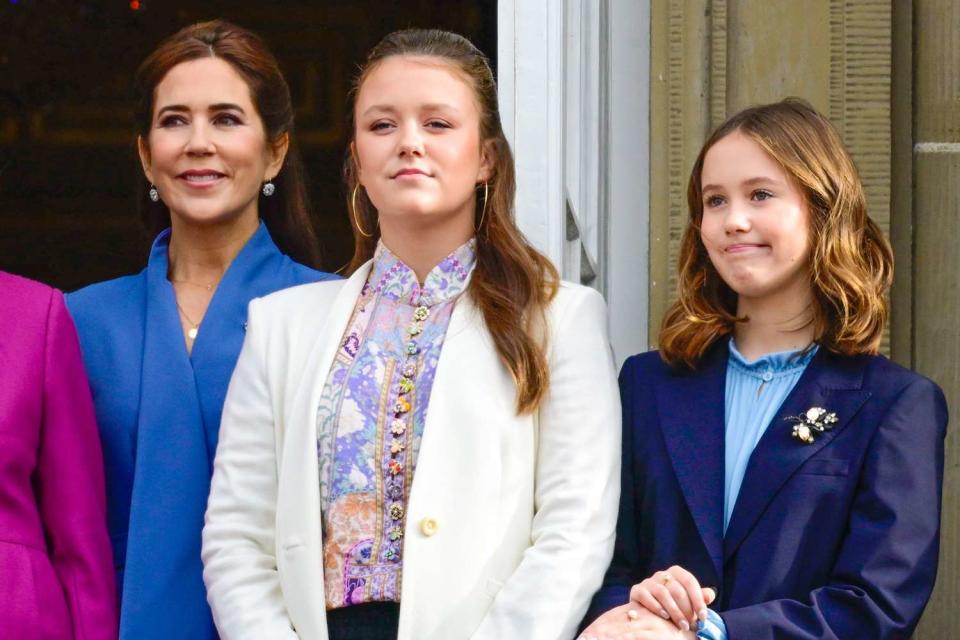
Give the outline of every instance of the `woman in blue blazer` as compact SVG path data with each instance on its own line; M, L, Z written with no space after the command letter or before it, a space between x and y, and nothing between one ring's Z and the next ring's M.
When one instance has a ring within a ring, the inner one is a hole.
M293 114L289 90L272 55L257 35L220 21L190 26L164 41L138 69L140 155L150 187L144 194L148 224L161 231L153 244L147 267L139 274L93 285L69 296L68 305L77 324L92 389L105 457L109 525L121 598L121 639L217 638L202 579L201 534L224 396L244 338L247 303L252 299L291 286L324 279L329 276L292 261L285 253L308 263L316 263L316 237L307 214L301 169L290 149Z
M946 407L939 387L877 354L887 315L886 297L892 278L892 255L888 242L867 214L862 184L834 128L805 102L793 99L741 112L724 123L707 141L693 168L688 191L690 219L681 247L678 297L663 322L658 351L629 358L619 375L624 415L622 495L614 560L587 616L583 638L836 639L909 638L933 589L938 556Z

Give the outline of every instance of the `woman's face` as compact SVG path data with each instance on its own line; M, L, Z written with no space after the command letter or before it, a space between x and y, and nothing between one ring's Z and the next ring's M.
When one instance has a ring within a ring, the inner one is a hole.
M173 67L156 87L151 127L147 139L139 139L139 151L146 176L155 186L175 221L190 224L220 224L238 220L255 221L258 215L258 198L263 182L276 176L281 168L287 145L286 135L277 145L268 145L263 123L253 103L248 85L228 62L212 57L184 62Z
M701 238L711 261L724 282L744 300L759 301L791 292L798 296L810 297L808 268L811 249L808 205L799 189L777 162L751 138L737 130L717 142L706 153L701 176L703 204Z
M356 100L354 156L359 168L359 180L379 213L381 230L386 234L393 228L423 230L441 227L458 229L468 236L473 233L476 202L476 187L489 179L491 171L489 154L483 151L480 139L480 115L472 86L444 61L438 58L395 56L383 60L363 81Z

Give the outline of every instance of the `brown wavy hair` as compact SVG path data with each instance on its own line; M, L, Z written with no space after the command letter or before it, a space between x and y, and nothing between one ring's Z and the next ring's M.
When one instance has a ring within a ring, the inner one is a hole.
M491 150L494 160L485 215L481 196L476 199L475 227L483 222L477 233L477 263L467 291L482 314L499 356L512 375L517 387L517 412L521 414L535 411L546 392L549 382L543 331L546 308L559 287L559 276L554 266L525 239L514 220L515 171L513 157L502 128L498 107L496 86L487 57L467 39L457 34L435 29L408 29L389 34L371 50L354 83L351 95L353 102L366 77L385 59L396 56L421 56L439 59L460 75L472 87L480 113L480 144ZM376 210L363 189L358 189L355 214L372 237L366 237L353 227L355 250L348 268L351 273L372 257L379 235ZM348 211L352 209L352 194L359 183L356 162L348 149L345 160L344 171ZM355 135L355 122L351 122L351 148Z
M711 345L734 330L735 323L750 320L736 317L737 295L720 277L710 261L699 232L704 208L701 177L705 155L714 144L736 130L750 137L778 163L799 188L809 208L812 247L808 275L815 300L813 314L816 342L826 349L844 355L877 353L888 314L888 295L893 275L893 251L880 229L868 215L863 187L854 163L833 126L807 102L794 97L775 103L749 108L730 117L707 140L694 163L687 190L689 220L681 242L677 296L664 317L659 336L660 354L667 363L694 368Z
M136 102L135 121L139 135L146 142L152 125L156 87L173 67L185 62L203 58L219 58L229 63L248 85L256 109L263 122L268 142L274 143L286 134L289 138L289 147L282 169L274 179L275 193L270 197L259 196L258 211L279 248L297 262L315 267L320 265L320 247L314 223L310 213L303 168L294 141L294 113L289 88L276 60L262 39L254 33L223 20L216 20L188 26L162 41L139 67L135 77ZM154 203L148 198L145 178L141 176L140 201L141 217L148 232L154 235L170 225L170 211L162 201Z

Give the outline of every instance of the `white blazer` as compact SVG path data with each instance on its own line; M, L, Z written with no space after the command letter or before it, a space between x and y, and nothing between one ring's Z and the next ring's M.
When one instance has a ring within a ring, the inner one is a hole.
M564 283L548 311L550 391L535 415L516 415L516 389L511 375L499 359L481 314L465 293L455 305L440 356L407 509L398 640L552 640L572 638L612 556L619 495L621 420L619 396L607 334L603 297L590 288ZM346 280L299 286L250 302L246 339L226 397L203 536L204 579L216 624L223 640L327 639L316 430L319 396L371 263Z

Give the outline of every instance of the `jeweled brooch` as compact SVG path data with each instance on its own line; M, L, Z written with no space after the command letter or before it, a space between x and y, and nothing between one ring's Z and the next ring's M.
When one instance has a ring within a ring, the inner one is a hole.
M816 436L832 429L839 421L836 414L820 407L812 407L800 416L788 416L786 420L793 422L792 436L806 444L811 444L815 442Z

